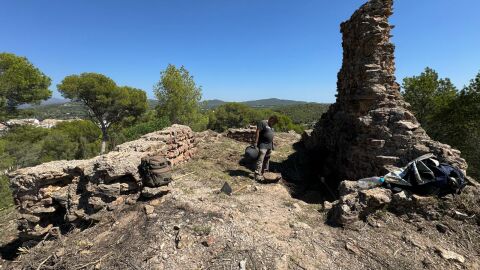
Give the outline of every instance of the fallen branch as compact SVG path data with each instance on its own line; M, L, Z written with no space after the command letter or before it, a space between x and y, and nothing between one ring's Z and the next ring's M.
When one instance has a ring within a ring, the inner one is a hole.
M89 266L92 265L96 264L100 262L108 256L112 254L111 253L107 253L109 254L106 254L99 259L95 261L91 262L88 263L80 266L75 266L74 270L79 270Z
M237 190L233 191L231 195L235 194L245 189L249 186L251 185L246 185L242 187Z
M40 270L43 265L53 256L51 255L48 256L48 257L39 264L36 270Z

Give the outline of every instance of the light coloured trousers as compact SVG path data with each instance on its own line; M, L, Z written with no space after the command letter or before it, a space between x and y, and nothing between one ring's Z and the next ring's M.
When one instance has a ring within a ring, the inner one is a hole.
M263 175L264 171L268 171L269 169L269 163L271 152L271 150L269 149L259 149L259 156L257 160L255 173L259 175Z

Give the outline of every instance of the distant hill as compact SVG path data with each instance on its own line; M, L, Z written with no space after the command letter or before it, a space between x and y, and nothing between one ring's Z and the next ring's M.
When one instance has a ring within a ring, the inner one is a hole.
M270 98L268 99L264 99L247 101L239 102L238 103L244 104L251 107L258 108L272 108L282 106L296 105L303 104L307 104L308 102L301 101L287 100L280 99L274 98ZM215 100L207 100L203 101L204 107L204 108L209 109L217 107L228 102L220 100L216 99L213 99Z
M45 101L43 101L38 105L32 105L28 104L22 105L18 108L22 109L29 108L41 106L51 105L55 105L62 104L70 102L70 100L61 98L57 98L53 97Z
M288 116L297 124L306 124L310 125L318 120L323 113L328 109L329 104L311 103L300 101L276 99L277 98L269 98L271 99L251 100L253 101L238 102L257 109L270 109L284 114ZM80 118L84 119L88 117L87 112L82 104L77 102L73 102L65 99L59 99L53 98L40 105L26 106L22 107L24 113L21 118L29 117L33 117L41 120L49 118L60 119L65 119ZM207 100L202 102L203 109L212 109L226 103L226 101L216 99L212 100ZM149 109L154 109L158 103L158 101L153 99L148 99Z
M37 105L28 107L23 109L25 116L36 118L41 120L50 118L53 119L66 119L81 118L83 119L88 117L88 114L84 107L81 103L69 101L64 103L57 103L42 105Z

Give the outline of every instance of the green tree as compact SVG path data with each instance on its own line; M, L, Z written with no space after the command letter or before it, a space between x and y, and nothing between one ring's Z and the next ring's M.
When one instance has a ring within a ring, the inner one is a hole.
M226 103L214 109L210 112L208 128L215 131L222 132L230 128L244 127L249 124L253 124L254 120L259 117L257 113L251 108L246 105L239 103Z
M440 79L438 73L434 70L428 67L418 76L408 77L403 80L403 95L406 101L410 103L413 111L416 117L428 131L430 121L429 116L441 110L449 105L456 98L457 90L448 78Z
M438 133L443 142L450 144L458 149L462 152L462 156L466 159L469 165L469 174L476 178L480 177L480 94L480 73L478 73L475 79L471 80L470 84L463 88L458 95L458 98L439 114L436 116L436 120L444 122L443 128Z
M413 77L406 80L409 87L409 92L405 91L404 93L406 100L412 104L416 115L420 109L421 103L426 109L422 109L423 116L419 119L429 135L434 139L441 142L446 143L460 150L469 165L468 174L476 178L480 177L480 132L480 73L466 86L461 91L456 92L449 79L438 79L438 74L428 68L424 73L417 77ZM427 87L420 86L430 85L430 90L426 91ZM423 103L419 101L424 99Z
M51 79L44 74L24 57L20 57L10 53L0 53L0 118L3 120L10 115L15 113L18 106L23 104L38 103L51 97L51 92L48 88L51 83Z
M210 111L209 112L209 121L208 128L219 132L223 132L229 128L237 128L244 127L250 124L256 125L258 121L268 119L271 115L276 115L278 119L278 122L275 127L275 130L280 131L286 131L293 130L299 133L303 132L303 128L299 125L294 124L291 119L287 115L267 109L255 109L243 104L237 103L226 103Z
M50 130L55 133L60 133L64 134L68 136L70 142L75 143L77 146L73 149L76 149L74 154L67 159L81 159L90 158L98 154L98 150L100 146L101 142L101 133L97 126L90 121L84 120L77 120L75 121L63 122L58 124ZM50 151L45 144L44 147L45 151ZM56 160L60 157L56 156Z
M161 79L154 88L154 92L159 102L157 109L159 116L167 116L168 120L173 124L183 124L191 126L199 121L204 121L204 118L200 114L201 87L197 86L194 81L193 78L184 67L177 68L173 65L169 64L166 70L161 72Z
M74 159L78 148L78 144L74 141L66 134L62 132L52 132L43 139L42 149L40 153L39 159L41 163L57 160L69 160Z
M39 128L31 126L18 126L10 129L8 133L3 136L1 140L5 141L4 151L12 160L12 165L14 168L38 165L40 163L39 159L42 148L43 140L50 133L50 129Z
M102 138L101 153L105 152L108 139L108 132L111 125L119 122L123 119L128 116L138 117L146 111L147 107L147 102L146 93L142 90L129 87L118 87L113 80L101 74L93 73L81 73L83 74L67 76L57 87L63 97L82 102L87 109L90 118L100 129L102 133Z

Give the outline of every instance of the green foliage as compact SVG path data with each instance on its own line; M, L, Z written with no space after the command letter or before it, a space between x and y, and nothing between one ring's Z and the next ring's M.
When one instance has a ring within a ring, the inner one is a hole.
M0 138L0 208L11 204L11 197L7 178L1 174L7 170L23 167L34 166L44 162L63 159L83 159L92 157L97 154L100 143L100 132L96 126L89 121L80 120L62 123L51 129L39 128L31 126L21 126L15 127L8 131L4 136Z
M24 167L37 165L44 162L63 159L83 159L92 157L97 154L101 136L97 127L89 121L80 120L76 121L62 123L51 129L39 128L31 126L19 126L12 129L0 139L0 156L3 160L0 164L0 169L4 170L13 167Z
M255 109L243 104L237 103L227 103L220 106L215 109L208 112L209 118L208 128L219 132L223 132L229 128L237 128L244 127L250 124L255 124L261 120L268 119L271 115L276 115L279 121L275 127L276 131L286 131L293 130L299 133L303 131L302 127L293 123L291 119L287 116L269 109Z
M246 105L238 103L226 103L209 112L209 119L208 128L219 132L223 132L229 128L233 128L244 127L248 125L253 123L258 116L256 111Z
M106 142L108 139L108 131L111 125L120 122L126 117L138 117L146 111L148 106L147 102L146 93L142 90L129 87L118 87L113 80L101 74L93 73L81 73L83 74L67 76L57 87L63 97L82 102L86 107L91 120L102 130L102 144L101 153L105 153Z
M480 178L480 91L480 72L475 79L471 80L470 84L459 92L456 99L440 112L434 115L434 121L442 124L434 125L434 132L432 136L443 142L450 144L458 149L462 152L462 156L466 159L469 165L469 174L477 179Z
M48 129L38 128L31 126L21 126L13 128L0 140L5 142L5 146L4 153L8 155L13 161L11 166L18 167L25 167L39 164L40 162L39 158L41 153L44 139L50 132Z
M275 111L284 114L291 118L294 124L300 125L304 125L310 128L321 118L322 114L326 112L329 106L328 104L310 103L305 104L291 105L276 107L272 109Z
M169 120L165 117L160 118L152 117L152 113L156 114L152 110L135 123L128 125L115 127L114 136L111 137L111 145L118 145L125 142L135 140L148 133L154 132L162 129L170 125Z
M43 139L43 143L40 154L40 163L42 163L60 159L61 160L69 160L74 158L78 148L77 144L69 138L67 134L60 132L52 132Z
M165 115L172 124L182 124L192 126L199 123L199 127L206 122L204 116L199 115L200 113L201 88L196 85L192 77L184 67L177 68L173 65L169 64L166 70L161 72L161 79L155 87L154 92L159 102L157 108L158 115L161 117Z
M9 53L0 53L0 118L8 117L15 112L19 105L31 103L37 103L41 101L50 98L51 92L48 88L51 83L51 79L44 74L37 68L30 63L26 58L17 56Z
M7 177L3 175L0 175L0 210L2 210L9 207L13 205L13 200L9 186L9 181Z
M406 78L407 86L409 86L409 92L404 92L405 99L413 105L412 107L415 114L423 116L419 120L430 136L434 139L450 145L458 149L462 152L462 156L466 159L469 165L468 174L476 178L480 177L480 131L480 73L463 89L459 92L456 92L449 79L445 79L439 80L435 71L428 69L418 77ZM420 106L427 106L428 109L420 108Z
M449 105L456 97L457 90L448 78L444 79L439 79L438 73L432 69L427 67L419 76L408 77L403 80L403 95L406 101L410 103L417 118L427 130L431 120L431 116Z

